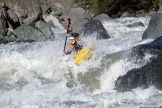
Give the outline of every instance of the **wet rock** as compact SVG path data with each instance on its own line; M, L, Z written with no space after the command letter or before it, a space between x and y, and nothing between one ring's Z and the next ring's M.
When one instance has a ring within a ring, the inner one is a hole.
M145 56L145 53L150 53L148 54L154 55L151 59L150 57L150 61L140 68L138 68L128 71L126 75L119 77L116 82L116 90L122 92L129 91L138 87L146 88L152 85L161 90L162 90L162 55L162 36L161 36L154 41L148 44L140 45L134 48L133 51L129 57L130 61L131 59L131 58L136 56L136 60L135 63L137 63L142 60Z
M145 27L145 25L141 22L135 22L135 23L127 25L127 27L131 28L138 27Z
M91 20L87 23L84 25L84 28L82 34L83 32L83 36L91 35L95 33L97 34L97 37L95 38L100 39L108 39L111 37L109 35L105 29L100 21L98 20L92 19L94 20Z
M42 41L47 39L47 38L43 32L41 31L40 30L28 25L23 25L25 24L22 25L15 30L14 30L12 34L16 37L16 41L21 41L19 42L24 41L30 42L35 41Z
M55 27L56 26L60 28L62 28L64 27L60 24L58 19L53 15L43 15L43 19L44 18L47 23L48 21L48 25L49 24ZM51 21L51 24L50 23Z
M150 21L148 26L143 35L142 38L143 39L153 38L154 39L162 35L162 13L157 13L153 15Z
M83 8L71 8L73 9L69 9L69 11L65 10L63 13L63 17L65 20L65 22L68 18L69 16L71 19L71 25L73 32L79 32L77 33L81 32L81 31L86 23L91 19L90 13L89 15Z
M35 23L35 27L36 27L44 34L47 39L54 39L54 32L51 30L55 27L53 23L50 23L50 21L46 23L42 21L39 21ZM51 20L51 22L52 22L52 21Z
M110 18L107 14L101 14L97 16L94 18L101 21L105 21L110 20Z

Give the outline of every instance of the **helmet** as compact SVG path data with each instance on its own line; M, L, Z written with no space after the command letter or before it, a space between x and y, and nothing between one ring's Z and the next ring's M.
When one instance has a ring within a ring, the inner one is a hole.
M75 42L75 41L74 37L70 37L70 41L73 45Z
M79 37L79 33L71 33L71 37L72 36L76 38Z
M70 37L70 40L74 39L74 37Z

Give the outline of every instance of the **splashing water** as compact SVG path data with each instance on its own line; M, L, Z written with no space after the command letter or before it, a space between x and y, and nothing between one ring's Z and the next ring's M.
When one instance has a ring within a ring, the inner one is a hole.
M148 106L157 107L162 104L162 92L153 87L146 89L137 88L132 91L128 92L120 93L114 90L114 85L117 78L122 75L126 74L128 70L142 67L145 63L139 65L128 62L126 58L120 58L113 62L110 62L109 66L103 67L102 59L106 56L111 54L129 49L139 44L146 43L152 40L141 41L142 35L147 26L150 19L149 17L141 17L139 18L125 18L115 19L108 21L102 21L103 25L110 35L112 39L104 40L96 40L95 35L82 38L85 43L91 41L95 44L95 49L92 57L90 60L81 62L80 65L75 64L73 57L75 53L67 56L63 56L64 39L64 35L65 31L62 27L53 29L55 33L56 37L56 41L51 41L28 43L12 43L5 45L0 45L0 86L1 84L0 93L0 107L3 108L110 108L121 108L121 107L125 108L148 107ZM135 22L141 22L145 24L145 27L139 27L129 28L126 26ZM146 62L148 62L150 57L149 53L146 57ZM92 90L88 89L92 88Z

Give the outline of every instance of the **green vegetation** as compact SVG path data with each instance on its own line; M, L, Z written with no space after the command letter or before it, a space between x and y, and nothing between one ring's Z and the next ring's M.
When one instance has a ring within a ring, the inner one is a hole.
M103 13L107 14L112 17L117 17L121 16L124 12L128 11L133 13L137 13L135 12L142 10L146 12L148 12L152 10L158 10L158 8L159 0L74 0L75 2L76 3L77 3L84 8L89 10L95 13L97 14L95 15Z

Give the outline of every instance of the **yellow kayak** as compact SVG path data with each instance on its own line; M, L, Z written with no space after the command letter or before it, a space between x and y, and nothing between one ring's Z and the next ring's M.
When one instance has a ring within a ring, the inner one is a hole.
M94 44L93 43L89 43L85 48L83 48L79 51L78 52L74 58L74 59L76 63L80 63L81 61L86 60L92 56L93 48L94 48Z

